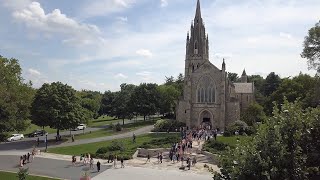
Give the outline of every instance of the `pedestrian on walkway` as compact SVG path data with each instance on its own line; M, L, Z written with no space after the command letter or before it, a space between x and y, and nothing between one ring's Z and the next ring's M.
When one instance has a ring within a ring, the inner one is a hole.
M136 143L136 136L134 132L133 135L133 143Z
M75 166L75 155L73 155L72 158L72 165Z
M150 154L148 152L146 164L148 162L150 162Z
M23 167L23 156L20 156L20 167Z
M75 141L74 136L73 134L72 136L72 142L74 142Z
M114 158L114 163L113 164L114 168L117 168L117 162L116 164L117 158L116 154Z
M121 161L121 168L124 168L124 158L122 156Z
M158 163L160 163L160 155L159 151L157 157Z
M30 163L30 153L28 151L27 158L27 162Z
M98 159L97 166L97 171L100 172L100 168L101 164Z
M175 152L173 155L173 159L172 157L173 161L174 164L177 160L177 157Z
M91 156L90 163L90 169L94 169L93 165L94 163L94 161L92 157Z
M37 147L39 147L40 141L39 136L37 139Z
M160 162L162 165L162 162L163 156L161 152L160 157Z
M26 155L23 155L23 165L27 164L26 163L27 157Z

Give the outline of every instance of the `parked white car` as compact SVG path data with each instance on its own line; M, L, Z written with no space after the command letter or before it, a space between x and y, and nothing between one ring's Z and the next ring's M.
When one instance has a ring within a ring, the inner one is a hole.
M24 135L22 134L13 134L6 140L9 141L15 141L20 140L24 138Z
M83 130L87 127L86 126L85 124L79 124L77 128L75 129L78 130Z

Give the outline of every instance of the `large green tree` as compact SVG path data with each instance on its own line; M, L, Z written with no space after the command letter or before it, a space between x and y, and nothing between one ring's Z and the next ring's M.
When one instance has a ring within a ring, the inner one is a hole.
M101 104L99 112L99 115L111 115L112 108L112 106L113 108L112 103L115 97L115 93L110 91L105 91L103 95L102 94Z
M136 86L132 84L125 84L125 83L120 85L121 89L121 90L115 93L114 94L114 98L111 104L112 106L111 115L123 120L123 125L124 123L124 119L126 118L131 119L134 115L134 110L133 106L135 102L131 103L132 95L133 94L135 89L136 89Z
M24 130L27 126L26 120L29 116L29 110L32 100L35 91L31 87L31 83L24 83L24 80L21 75L21 68L17 59L8 59L0 56L0 134L6 132L15 130L19 132Z
M305 38L303 46L304 48L302 53L301 54L302 57L308 59L308 65L310 69L312 68L316 70L317 70L318 73L320 73L320 20L319 22L315 24L315 26L310 29L309 28L308 34Z
M179 89L178 89L173 85L161 85L157 87L157 89L159 93L159 112L164 115L167 114L175 113L175 109L177 101L180 96L180 94Z
M241 120L247 123L247 125L251 126L255 124L257 122L263 122L265 120L266 116L263 110L263 107L260 105L256 103L251 103L245 111L241 113Z
M131 104L133 104L134 110L136 112L139 114L144 116L144 121L146 117L146 116L156 114L154 113L158 112L159 104L159 92L157 89L157 84L153 84L149 83L148 84L144 83L142 83L134 89L134 91L131 97Z
M62 130L74 128L80 123L85 121L84 109L82 108L80 99L76 95L76 91L72 87L67 85L60 82L56 82L49 84L43 84L41 88L36 92L34 100L32 103L31 113L32 117L31 118L33 123L37 125L44 126L49 126L53 128L57 129L57 136L59 136L59 131Z
M101 97L102 99L100 92L95 91L83 90L79 92L77 92L77 93L80 98L82 107L83 107L86 113L85 112L87 119L97 118L99 115L98 111L99 113L101 102Z
M239 77L237 73L228 72L227 75L228 79L232 82L239 82L240 81Z
M320 148L319 142L320 132L320 108L306 109L302 108L299 102L291 103L285 100L280 110L275 106L272 117L259 127L257 134L250 140L237 145L237 147L229 150L226 154L222 155L220 163L221 169L221 173L216 173L214 179L219 180L244 180L248 179L271 180L275 180L282 179L286 180L309 179L316 178L319 174L320 160L319 162Z

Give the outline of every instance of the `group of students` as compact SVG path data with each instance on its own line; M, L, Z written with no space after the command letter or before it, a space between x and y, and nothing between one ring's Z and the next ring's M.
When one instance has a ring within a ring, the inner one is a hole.
M90 169L94 169L94 160L90 155L89 153L85 154L81 154L80 157L80 163L84 163L82 164L86 166L88 163L90 167ZM72 165L75 166L77 161L77 159L75 155L73 155L72 158ZM101 163L100 164L99 159L97 163L97 168L98 172L100 171Z
M118 158L118 157L116 154L115 156L111 154L109 154L107 163L113 163L113 167L116 168L117 168L117 161L120 159L121 164L121 168L124 168L124 158Z
M33 149L31 153L29 151L28 153L21 156L20 157L20 162L19 160L20 167L22 167L26 164L31 162L33 161L37 151L35 150L37 149ZM31 161L30 160L31 157Z

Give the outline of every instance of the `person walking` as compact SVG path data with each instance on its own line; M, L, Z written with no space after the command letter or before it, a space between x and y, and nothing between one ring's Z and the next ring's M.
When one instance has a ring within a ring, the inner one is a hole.
M217 130L215 129L213 133L214 134L214 138L216 141L217 137Z
M74 142L75 141L74 136L73 134L72 136L72 142Z
M122 156L121 161L121 168L124 168L124 158Z
M23 167L23 156L20 156L20 167Z
M114 162L113 165L115 169L117 166L117 162L116 164L117 158L117 156L115 156L114 158Z
M160 163L160 155L159 151L157 157L158 163Z
M98 159L97 166L97 171L100 172L100 168L101 164Z
M148 162L150 162L150 154L148 152L146 164Z
M27 164L26 163L27 157L26 155L23 155L23 165Z
M173 161L174 164L177 160L177 157L175 152L173 155L173 159L172 157Z
M160 162L162 165L162 162L163 156L161 152L160 157Z
M91 156L90 163L90 169L94 169L93 165L94 163L94 161L92 157Z
M39 147L40 141L39 136L37 139L37 147Z
M28 151L27 158L27 162L30 163L30 153Z
M133 135L133 143L136 143L136 136L134 132Z

